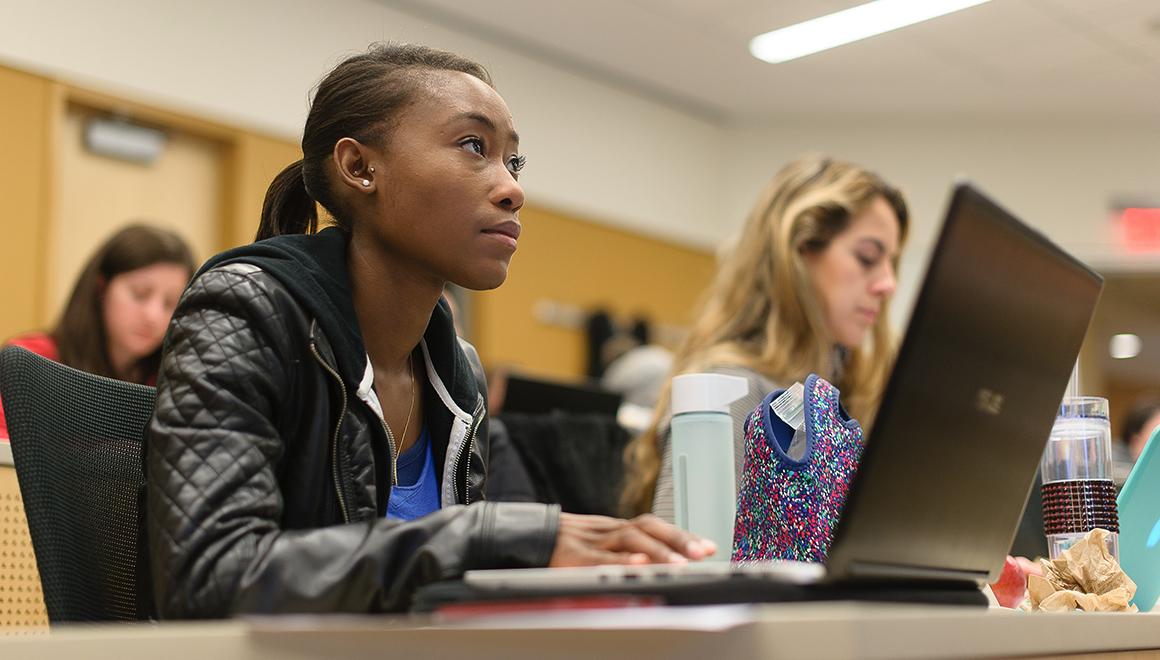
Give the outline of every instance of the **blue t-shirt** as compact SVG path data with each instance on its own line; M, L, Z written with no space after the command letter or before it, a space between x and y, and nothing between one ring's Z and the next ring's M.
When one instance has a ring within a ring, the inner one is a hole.
M439 489L435 471L430 436L425 425L416 443L401 454L397 461L398 484L392 487L386 515L390 519L412 520L435 512L439 507Z

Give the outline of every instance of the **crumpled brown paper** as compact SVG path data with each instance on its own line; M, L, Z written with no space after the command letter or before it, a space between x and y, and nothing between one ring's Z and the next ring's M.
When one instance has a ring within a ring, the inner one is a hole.
M1136 592L1136 586L1107 550L1107 530L1096 528L1054 560L1039 559L1045 576L1029 575L1028 582L1030 609L1051 612L1073 611L1077 609L1092 612L1136 612L1137 607L1128 603Z

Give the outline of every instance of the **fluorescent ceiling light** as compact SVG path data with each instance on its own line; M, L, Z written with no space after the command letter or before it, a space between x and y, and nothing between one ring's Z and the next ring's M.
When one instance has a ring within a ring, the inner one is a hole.
M1140 337L1134 334L1117 334L1112 337L1109 344L1109 351L1112 358L1119 359L1128 359L1136 357L1141 351L1142 343Z
M893 30L984 3L990 0L876 0L861 5L762 34L752 39L749 45L750 52L759 59L772 63L781 63Z

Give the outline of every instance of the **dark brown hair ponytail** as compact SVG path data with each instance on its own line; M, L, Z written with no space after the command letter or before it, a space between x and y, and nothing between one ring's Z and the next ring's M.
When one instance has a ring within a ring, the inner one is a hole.
M303 178L303 160L298 160L285 168L277 175L267 190L261 213L261 219L255 241L285 234L315 233L318 228L318 216L316 203L307 191Z
M434 71L456 71L473 76L491 86L491 77L482 65L453 53L415 44L381 43L372 45L367 52L348 58L333 69L317 87L304 128L302 143L303 159L289 166L276 176L266 194L256 240L287 234L312 233L318 229L317 202L331 215L340 229L350 232L349 215L332 192L328 164L338 140L348 137L367 144L385 145L394 118L421 85L423 73Z

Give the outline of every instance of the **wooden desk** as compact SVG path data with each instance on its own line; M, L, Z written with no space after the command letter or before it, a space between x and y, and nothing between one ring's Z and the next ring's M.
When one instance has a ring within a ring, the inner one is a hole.
M454 658L467 660L536 658L620 658L639 660L654 658L729 660L736 658L924 658L1009 657L1108 653L1117 658L1160 658L1160 651L1124 653L1141 649L1160 649L1160 614L1034 614L1011 611L841 603L620 610L611 612L560 612L440 623L428 618L358 617L248 619L214 623L128 624L56 629L47 635L0 639L0 658L76 659L255 660L322 658L338 660L360 658Z
M1057 657L1160 658L1160 614L1035 614L997 610L840 603L795 604L693 608L651 608L605 612L558 612L443 622L429 618L389 617L300 617L260 618L208 623L118 624L28 629L26 634L7 628L8 637L0 633L0 658L60 660L271 660L383 658L453 658L460 660L567 658L686 659L731 660L735 658L948 658L1053 656ZM15 483L8 445L0 443L0 487L5 479Z

